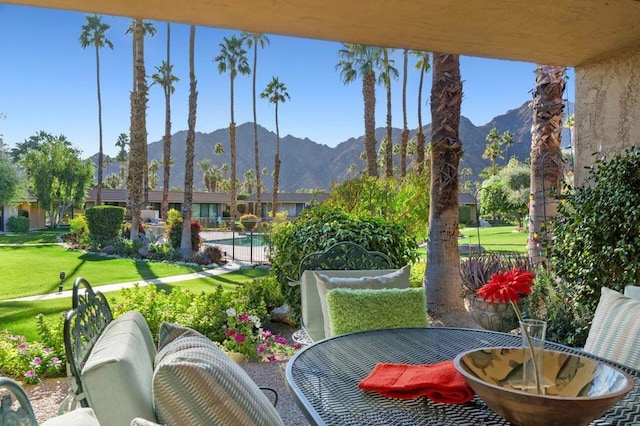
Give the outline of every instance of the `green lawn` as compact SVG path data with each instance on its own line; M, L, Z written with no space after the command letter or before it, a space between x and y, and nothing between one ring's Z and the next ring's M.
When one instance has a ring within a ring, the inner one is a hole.
M22 302L0 301L0 328L10 330L13 334L24 335L30 340L39 340L36 328L35 316L42 313L48 321L53 321L60 315L71 308L71 297L59 299L55 299L33 302ZM170 292L173 288L187 289L193 293L212 292L220 285L227 291L232 291L236 286L267 274L267 269L257 268L253 269L246 269L217 276L160 285L156 286ZM110 304L117 301L121 298L120 291L114 291L104 293Z
M101 256L93 254L67 250L57 245L47 245L45 246L0 246L0 269L2 273L0 280L0 300L47 293L56 292L60 283L59 276L61 271L65 271L64 289L71 289L76 278L81 276L85 278L94 286L123 282L151 279L200 271L203 267L180 265L166 263L137 261L130 259L119 259Z
M526 250L526 241L528 236L528 232L518 232L516 226L510 225L505 226L498 226L479 228L479 237L480 245L486 250L492 252L519 252L524 253ZM478 228L464 228L462 231L463 238L459 238L459 244L463 244L478 245Z
M480 243L486 251L495 252L519 252L524 253L526 250L526 241L528 236L528 232L517 232L517 227L512 225L503 226L485 227L479 229L480 237ZM462 229L461 233L463 237L459 238L459 245L463 244L478 245L478 228L467 228ZM417 250L423 260L426 255L426 247L422 247Z
M37 243L57 243L57 237L68 232L68 227L53 230L49 229L31 231L27 233L14 233L0 234L0 244L14 244Z

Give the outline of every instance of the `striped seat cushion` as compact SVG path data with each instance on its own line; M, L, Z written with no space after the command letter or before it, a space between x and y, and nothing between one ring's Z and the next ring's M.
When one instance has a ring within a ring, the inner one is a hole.
M640 300L628 298L616 291L603 287L601 291L601 297L598 304L584 349L588 352L637 369L640 368L640 314Z
M167 336L170 342L160 341L153 378L153 396L157 418L159 422L168 426L180 425L283 425L282 420L269 400L242 368L228 358L224 352L217 347L207 338L192 330L172 324L163 323L161 327L160 336Z

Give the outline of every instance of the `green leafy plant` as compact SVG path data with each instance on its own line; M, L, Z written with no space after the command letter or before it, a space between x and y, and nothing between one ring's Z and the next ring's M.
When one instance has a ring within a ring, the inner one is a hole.
M30 228L30 222L28 217L18 216L13 216L8 219L7 224L7 230L10 232L28 232Z
M640 208L640 191L640 173L640 147L633 147L607 161L597 160L584 186L578 188L562 202L558 209L559 215L550 227L552 245L548 248L548 258L554 272L561 281L554 287L567 304L560 306L559 316L568 323L563 326L562 340L580 346L584 344L600 295L602 285L620 291L627 285L640 283Z
M286 302L292 308L292 315L296 320L301 316L300 287L288 285L290 281L299 279L299 264L304 256L311 253L324 250L339 242L350 241L360 245L368 250L379 251L388 255L391 259L395 267L401 267L418 259L417 244L410 232L398 222L367 214L350 214L339 208L330 206L317 206L306 210L294 221L275 224L272 231L271 242L272 250L271 262L273 272L280 286Z
M85 210L85 214L90 234L92 238L115 238L119 235L125 215L125 210L123 207L113 206L96 206Z
M250 232L256 229L258 222L258 218L256 215L250 214L245 214L240 217L240 222L242 227L246 232Z
M38 315L36 319L40 341L28 341L24 336L14 335L6 330L0 330L0 373L14 377L28 384L37 384L45 377L58 377L64 374L65 357L62 336L62 315L56 325L45 322L42 315Z
M176 249L180 248L182 236L182 220L174 222L168 226L167 233L169 237L169 241L172 247ZM199 250L201 242L200 235L201 227L196 221L191 221L190 225L192 249L195 253Z

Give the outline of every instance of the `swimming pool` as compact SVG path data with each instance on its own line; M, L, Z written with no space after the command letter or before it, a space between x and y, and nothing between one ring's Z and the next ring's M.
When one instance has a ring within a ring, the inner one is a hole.
M253 237L245 236L241 236L233 238L210 240L204 241L209 244L229 245L233 245L245 247L251 247L251 241L253 238L253 246L255 247L266 246L267 244L263 239L262 235L254 235Z

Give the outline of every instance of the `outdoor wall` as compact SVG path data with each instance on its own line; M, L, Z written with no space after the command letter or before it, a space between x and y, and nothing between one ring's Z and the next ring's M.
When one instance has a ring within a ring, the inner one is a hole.
M589 173L585 168L590 166L596 160L592 154L602 148L597 157L609 157L633 145L640 145L640 48L622 51L603 60L576 67L575 72L576 77L575 140L575 185L583 184Z

